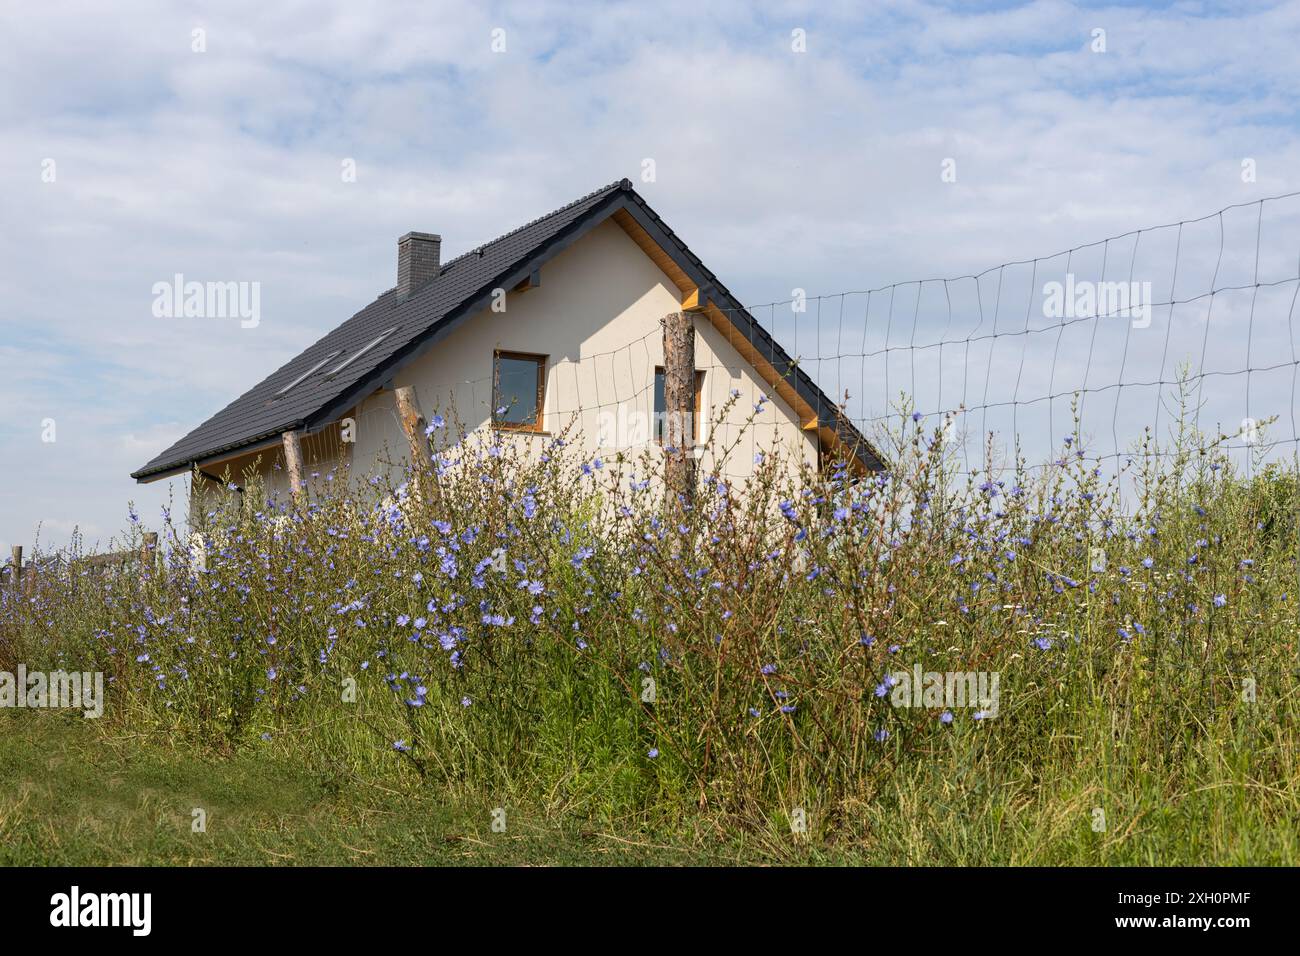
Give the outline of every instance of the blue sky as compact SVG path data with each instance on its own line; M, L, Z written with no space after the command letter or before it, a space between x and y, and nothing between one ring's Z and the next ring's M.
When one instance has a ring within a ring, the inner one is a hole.
M1300 188L1295 89L1300 85L1300 5L1293 3L1169 4L973 3L659 4L235 3L7 5L0 13L0 194L5 226L0 235L0 544L64 543L74 527L102 546L126 524L128 499L150 525L178 483L137 486L127 474L394 283L394 240L411 229L442 233L445 259L625 175L740 298L752 303L871 288L922 277L957 275ZM235 320L154 318L151 287L173 276L261 283L261 324L246 330ZM1278 305L1257 330L1266 348L1284 352L1289 340L1267 338ZM1251 225L1234 232L1228 258L1249 252ZM1199 336L1178 326L1174 346L1200 350ZM940 181L943 159L956 160L957 182ZM1067 347L1061 361L1072 375L1083 361ZM342 182L340 164L356 161L357 182ZM655 182L639 181L644 159L655 160ZM806 53L791 49L794 29L806 31ZM1242 159L1255 160L1255 181L1242 182ZM1106 52L1092 51L1094 29L1105 29ZM506 51L492 52L493 30L505 30ZM56 421L56 441L41 441L45 420ZM206 51L193 51L193 30L203 29Z

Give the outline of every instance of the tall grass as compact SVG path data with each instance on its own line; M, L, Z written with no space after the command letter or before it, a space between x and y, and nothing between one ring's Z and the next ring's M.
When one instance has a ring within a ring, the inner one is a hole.
M293 755L341 788L363 780L527 804L576 818L792 840L791 822L806 821L805 840L855 842L891 862L1297 862L1300 776L1297 766L1297 470L1277 464L1238 474L1216 437L1181 426L1164 448L1151 436L1108 478L1074 433L1053 460L1032 469L1019 457L1000 472L959 477L942 438L903 414L894 433L881 436L889 472L859 476L841 463L816 476L772 454L744 484L704 474L692 505L666 500L649 456L584 462L561 435L531 460L488 436L453 440L454 427L430 429L431 466L397 488L340 477L305 502L268 499L254 478L200 515L201 549L168 523L160 566L105 575L49 560L28 595L0 607L0 667L102 669L109 685L105 724L216 753L271 746ZM995 716L987 705L898 707L892 673L921 671L998 674L1001 689Z

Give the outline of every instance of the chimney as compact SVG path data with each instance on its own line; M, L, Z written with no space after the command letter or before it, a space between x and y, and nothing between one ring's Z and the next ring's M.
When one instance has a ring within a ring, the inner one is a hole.
M409 232L398 239L398 278L396 290L397 301L402 302L438 275L440 266L440 251L441 239L439 235L417 232Z

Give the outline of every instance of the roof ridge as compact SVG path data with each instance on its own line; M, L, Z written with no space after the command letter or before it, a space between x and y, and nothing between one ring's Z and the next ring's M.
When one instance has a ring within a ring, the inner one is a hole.
M439 276L462 260L544 221L573 208L595 197L618 188L631 188L631 182L625 177L597 189L547 213L521 225L488 241L475 246L444 264L439 271Z

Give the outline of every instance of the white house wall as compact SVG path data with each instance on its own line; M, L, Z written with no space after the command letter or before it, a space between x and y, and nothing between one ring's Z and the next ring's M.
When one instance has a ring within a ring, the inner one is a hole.
M486 311L470 317L396 376L395 386L413 385L426 418L438 413L480 434L490 427L494 349L547 355L542 433L500 430L502 439L539 454L552 437L573 424L568 437L585 459L612 461L619 450L634 460L647 450L654 460L663 454L652 436L654 368L663 365L661 317L680 308L680 291L617 223L607 220L542 267L540 287L507 295L505 312ZM780 451L784 461L817 467L817 438L800 427L799 419L706 318L696 316L696 366L705 372L700 432L700 468L711 473L721 449L736 443L721 472L733 483L753 474L756 454ZM410 457L391 389L372 394L346 415L355 421L355 443L342 445L308 436L303 443L307 485L312 491L326 488L330 479L362 481L382 471L397 484ZM268 496L284 501L290 494L280 448L270 447L229 462L235 482L250 467L262 474ZM753 426L743 427L761 396L769 398ZM216 488L205 485L197 505ZM740 393L727 409L732 388Z
M539 452L551 437L573 424L569 437L588 459L610 459L619 451L636 458L647 447L654 456L662 454L651 438L654 368L663 365L661 317L681 308L678 289L615 222L608 220L542 267L539 287L506 296L504 312L485 311L468 319L395 377L395 386L414 386L425 415L459 419L468 431L490 428L494 349L547 355L542 434L501 430L503 438ZM756 452L783 448L785 456L817 466L816 437L802 430L797 416L758 376L718 330L702 317L696 319L696 367L705 371L700 432L702 469L712 470L715 451L734 442L761 395L770 396L765 408L725 463L723 473L734 482L752 474ZM390 390L365 399L358 411L353 463L389 460L404 466L408 450ZM741 393L724 416L723 411L733 388Z

